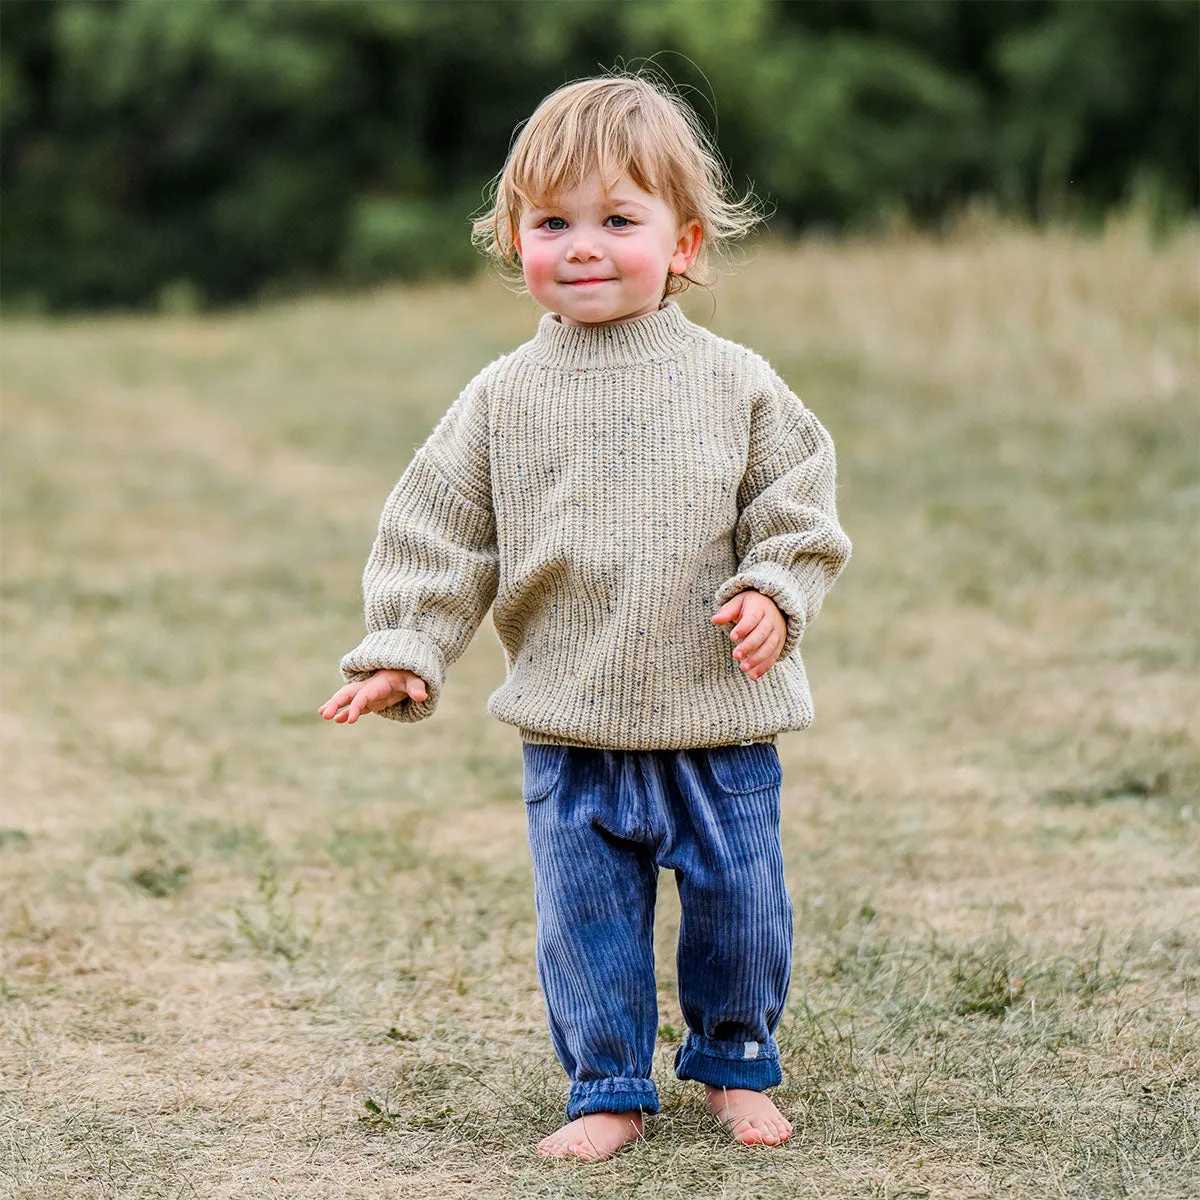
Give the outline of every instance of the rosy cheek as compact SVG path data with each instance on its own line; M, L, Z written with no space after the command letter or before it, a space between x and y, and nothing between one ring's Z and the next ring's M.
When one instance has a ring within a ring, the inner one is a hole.
M532 288L540 286L552 280L554 263L552 255L548 254L540 248L526 244L524 254L522 258L522 269L527 285Z
M614 256L619 258L623 275L631 279L636 279L640 282L648 281L659 271L660 265L654 254L639 245L628 243L622 248L623 253Z

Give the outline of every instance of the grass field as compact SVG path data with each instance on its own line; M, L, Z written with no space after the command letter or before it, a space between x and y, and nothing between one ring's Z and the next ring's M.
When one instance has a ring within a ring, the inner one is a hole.
M504 664L489 618L457 666L431 722L326 727L314 712L337 683L336 660L360 638L359 577L384 496L440 414L478 367L531 335L537 311L490 280L305 301L228 316L9 323L4 336L3 791L0 812L0 1192L11 1197L744 1197L1016 1198L1200 1196L1200 374L1197 228L1155 249L1130 219L1094 239L966 222L950 237L760 249L716 293L687 299L690 316L765 353L832 431L840 450L842 515L856 554L804 644L819 713L812 731L783 736L785 850L797 917L794 985L779 1035L787 1080L775 1097L798 1129L777 1152L734 1148L668 1068L682 1026L673 983L674 884L664 876L659 924L661 1113L637 1149L597 1166L538 1161L531 1147L560 1120L565 1093L535 982L533 908L516 733L484 712Z

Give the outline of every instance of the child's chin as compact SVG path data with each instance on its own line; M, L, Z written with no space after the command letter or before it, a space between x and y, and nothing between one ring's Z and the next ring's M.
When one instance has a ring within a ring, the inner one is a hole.
M643 310L636 306L625 306L619 307L595 305L572 305L572 310L565 313L568 317L579 322L592 324L609 323L631 319Z
M623 315L621 312L599 308L589 308L576 307L563 311L562 315L577 323L588 324L601 324L621 320Z

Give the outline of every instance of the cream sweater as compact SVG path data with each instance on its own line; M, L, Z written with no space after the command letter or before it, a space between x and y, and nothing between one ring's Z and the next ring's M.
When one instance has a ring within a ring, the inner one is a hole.
M570 327L548 312L531 340L488 365L468 384L415 455L386 502L363 580L367 636L340 664L348 682L383 668L408 669L426 681L426 701L405 701L382 714L400 721L419 721L435 712L449 666L461 655L490 607L506 660L506 679L486 702L491 715L518 728L524 740L632 750L688 748L760 740L812 723L811 693L799 651L801 636L851 552L836 515L834 447L828 433L762 357L689 321L673 300L651 315L604 327ZM718 607L744 588L771 596L787 619L787 641L773 668L750 681L734 662L728 628L710 623Z

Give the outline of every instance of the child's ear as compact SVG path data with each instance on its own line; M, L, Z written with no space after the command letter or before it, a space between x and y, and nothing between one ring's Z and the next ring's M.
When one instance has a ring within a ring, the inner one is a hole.
M702 228L698 220L692 220L687 223L681 232L669 265L672 274L683 274L695 258L700 248L703 235Z

